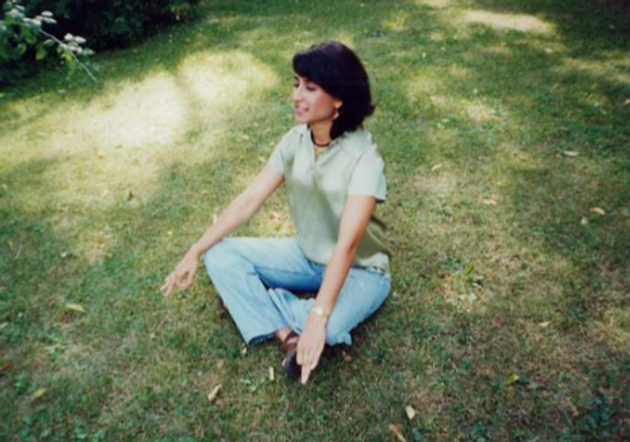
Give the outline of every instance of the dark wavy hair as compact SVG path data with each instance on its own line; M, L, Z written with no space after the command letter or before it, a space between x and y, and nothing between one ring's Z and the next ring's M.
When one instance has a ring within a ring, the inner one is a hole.
M358 56L348 47L338 41L329 41L312 45L311 47L294 55L292 64L295 73L312 81L334 97L341 100L343 104L339 109L339 115L333 122L330 135L333 140L348 131L353 131L362 125L364 119L373 114L376 106L372 103L368 75Z

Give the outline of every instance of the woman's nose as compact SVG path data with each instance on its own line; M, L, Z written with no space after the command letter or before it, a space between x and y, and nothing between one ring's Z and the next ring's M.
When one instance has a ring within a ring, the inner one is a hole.
M302 97L302 88L300 87L295 87L293 88L292 97L295 102L296 102L300 101Z

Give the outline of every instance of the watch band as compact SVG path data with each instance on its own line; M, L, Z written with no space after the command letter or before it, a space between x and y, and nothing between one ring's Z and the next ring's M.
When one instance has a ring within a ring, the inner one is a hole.
M313 313L319 316L321 316L325 318L326 319L328 319L329 315L330 314L326 312L324 308L318 306L314 306L311 310L311 313Z

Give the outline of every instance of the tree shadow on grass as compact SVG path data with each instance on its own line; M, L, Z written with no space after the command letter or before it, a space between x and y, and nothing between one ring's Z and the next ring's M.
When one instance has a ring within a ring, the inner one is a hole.
M433 244L423 252L406 254L419 264L434 260L434 265L423 266L426 277L414 279L424 290L456 291L445 306L435 300L435 318L445 314L446 324L440 327L424 315L404 317L402 328L413 331L413 343L439 361L436 381L451 395L446 402L461 419L449 422L443 414L433 413L444 427L460 424L472 434L499 438L556 437L579 438L584 435L621 440L629 429L625 423L627 404L628 354L614 334L625 335L624 328L613 324L628 306L627 253L630 234L625 208L628 199L626 147L630 135L626 129L627 109L621 106L629 87L614 65L601 75L591 64L588 69L565 68L567 61L598 60L598 53L581 48L588 35L564 34L561 41L567 51L560 54L553 48L558 39L528 38L527 33L499 30L491 24L470 23L468 30L443 18L432 8L422 8L432 28L419 32L420 24L392 33L392 40L403 40L444 28L448 30L407 50L410 59L429 59L432 64L417 74L424 89L414 100L424 117L415 121L431 138L448 144L439 150L429 147L425 156L435 161L407 177L403 185L407 196L418 195L418 203L405 205L425 212L414 216L410 209L401 209L405 216L433 232L447 231L446 244ZM606 411L611 422L589 425L597 411L594 392L606 388ZM566 379L574 378L570 366L587 377L572 389L555 389ZM624 52L621 40L601 39L599 49ZM459 177L428 167L443 160L458 171ZM466 300L471 292L483 300L482 307L471 307ZM597 91L590 98L581 92L576 80ZM541 338L540 331L551 323L559 328L549 336ZM605 206L605 218L590 209ZM537 253L550 262L537 266ZM418 398L431 416L431 403ZM568 154L577 149L579 159L573 162ZM469 197L485 198L486 208ZM552 354L562 347L573 355ZM440 81L434 80L432 70L441 74ZM407 234L421 229L410 224ZM606 103L604 110L590 100ZM449 303L459 314L448 313ZM545 426L537 416L547 416ZM508 273L501 277L503 264Z

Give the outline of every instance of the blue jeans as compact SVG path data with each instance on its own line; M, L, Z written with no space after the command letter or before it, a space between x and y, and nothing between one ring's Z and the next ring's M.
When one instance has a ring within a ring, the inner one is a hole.
M301 335L311 308L315 302L314 298L304 299L297 296L292 292L317 292L323 281L325 266L310 261L303 255L294 238L227 238L216 244L206 252L204 259L208 274L245 341L249 344L262 341L273 336L276 331L288 326ZM390 288L391 278L389 274L358 267L351 267L326 326L326 344L352 344L350 331L377 310L386 299Z

